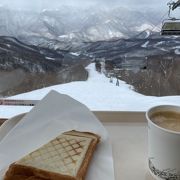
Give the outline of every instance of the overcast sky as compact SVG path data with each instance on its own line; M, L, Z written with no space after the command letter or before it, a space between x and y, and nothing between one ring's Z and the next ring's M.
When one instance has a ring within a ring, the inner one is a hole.
M34 10L40 9L56 8L62 5L83 6L99 4L111 6L125 6L138 8L145 7L165 9L166 8L168 9L166 5L169 0L0 0L0 4L8 6L8 7L22 9L24 8L29 9L36 9Z

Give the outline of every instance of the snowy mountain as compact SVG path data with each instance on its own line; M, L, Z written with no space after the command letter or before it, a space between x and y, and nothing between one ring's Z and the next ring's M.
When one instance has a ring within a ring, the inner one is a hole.
M113 83L110 83L110 79L99 73L95 69L95 64L91 64L86 68L89 73L89 77L87 81L83 81L73 82L65 84L53 86L18 95L10 97L10 99L35 99L39 100L43 98L46 94L52 90L55 90L62 94L66 94L79 101L86 105L90 110L99 111L145 111L152 106L164 104L180 105L180 96L159 97L147 96L142 95L134 91L132 86L128 85L123 81L119 81L119 86L116 86L116 79L113 79ZM12 109L12 106L0 106L0 111L1 117L11 117L20 113L28 112L32 107L22 107L14 106Z
M4 70L8 71L16 69L22 69L27 72L35 73L40 72L45 72L49 71L54 72L58 70L58 69L62 67L62 63L63 55L57 52L43 48L28 45L23 43L17 39L12 37L4 36L0 36L0 55L1 53L0 60L0 71Z
M161 21L157 18L161 16L161 12L149 10L143 12L119 7L109 9L102 7L90 7L86 9L67 6L63 6L55 10L46 9L40 12L9 10L0 6L0 36L0 51L1 55L0 60L0 70L11 71L16 68L14 78L18 70L18 78L22 73L21 69L26 72L31 73L29 81L36 80L34 87L28 80L19 87L24 87L28 84L35 89L49 85L69 82L73 80L87 80L87 74L83 67L92 61L104 61L113 68L105 73L112 73L115 76L120 76L125 81L134 86L137 91L147 95L158 95L156 96L180 94L180 87L175 83L180 81L178 69L179 69L180 37L161 37L156 23ZM21 88L17 91L10 87L6 88L0 86L0 94L7 95L23 92ZM55 76L52 74L43 79L39 76L38 81L34 73L42 73L46 74L46 72L55 72ZM0 75L0 83L5 81ZM78 66L80 66L82 71L79 73ZM22 89L26 91L33 89ZM117 73L117 69L122 71ZM73 76L72 72L76 73Z
M68 43L72 44L72 41L56 42L57 50L52 50L55 45L53 40L47 40L48 46L50 48L44 48L40 46L30 45L24 43L13 37L1 36L0 39L0 51L1 55L0 60L0 70L4 70L9 76L7 79L2 76L5 73L0 73L0 94L5 96L28 91L46 86L78 80L86 80L87 76L83 66L87 64L93 60L104 61L112 66L111 73L115 76L121 76L121 79L134 86L137 91L147 95L154 95L158 96L173 95L179 94L180 88L176 83L180 81L179 76L180 60L179 62L180 37L162 37L147 30L145 30L137 35L127 39L122 38L118 39L112 39L107 41L85 42L77 43L76 48L68 45ZM66 46L70 50L59 50L59 44L61 44L62 49ZM20 77L21 81L11 78L12 77ZM10 83L4 83L4 79L5 79ZM28 81L27 78L27 72L32 74L28 75ZM38 73L43 73L43 78ZM110 73L108 69L106 73ZM76 68L80 66L82 68ZM51 72L48 75L47 72ZM19 82L16 84L13 82Z
M150 32L151 31L145 30L147 31L143 31L139 34L138 35L131 38L125 39L119 39L115 40L103 41L90 42L84 43L84 52L88 54L97 58L103 58L111 60L117 59L121 57L137 57L141 58L142 57L144 58L148 56L173 54L171 55L177 55L176 51L175 50L179 49L180 45L180 37L173 37L159 36Z
M0 36L0 96L7 96L24 92L50 85L70 82L76 80L87 80L87 73L84 68L84 65L89 61L87 57L79 54L68 51L54 50L37 46L32 45L28 45L20 41L16 38L7 36Z
M91 41L108 40L114 38L126 38L131 37L135 35L144 30L148 29L158 31L154 29L154 28L158 20L154 18L154 14L151 12L140 12L120 7L115 8L111 9L103 8L97 8L93 7L86 9L67 6L63 6L56 10L44 10L38 13L37 12L9 10L0 6L0 35L12 36L16 37L22 41L30 44L37 45L50 46L56 49L58 47L66 49L69 47L74 46L83 41Z

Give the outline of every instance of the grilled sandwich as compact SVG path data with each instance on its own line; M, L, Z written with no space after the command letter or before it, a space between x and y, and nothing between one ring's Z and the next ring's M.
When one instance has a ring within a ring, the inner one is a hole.
M5 175L4 180L84 180L87 170L89 164L96 146L100 139L98 135L92 133L86 132L70 131L62 134L49 142L38 149L27 155L18 161L10 165L8 170Z

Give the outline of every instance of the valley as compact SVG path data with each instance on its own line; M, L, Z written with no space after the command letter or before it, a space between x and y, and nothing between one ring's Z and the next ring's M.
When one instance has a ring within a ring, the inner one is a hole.
M0 7L0 77L0 96L9 96L57 84L62 84L74 81L86 81L88 78L88 73L85 68L90 63L95 62L102 65L100 72L104 73L107 77L122 80L133 86L134 90L145 95L159 96L176 95L180 95L180 76L179 72L180 64L180 38L176 36L171 37L159 35L160 25L156 25L160 17L154 18L157 11L149 10L142 12L121 7L111 9L91 7L90 9L80 9L73 7L63 6L56 10L45 9L40 12L13 10L8 9L5 7Z

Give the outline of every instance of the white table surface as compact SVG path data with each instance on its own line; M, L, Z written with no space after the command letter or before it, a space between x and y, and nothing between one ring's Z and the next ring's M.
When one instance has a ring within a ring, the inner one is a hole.
M119 121L120 122L103 122L103 124L109 133L109 136L112 144L115 173L115 179L118 180L154 180L154 179L150 174L148 170L147 163L147 153L148 149L147 134L147 123L143 122L127 122L127 123ZM13 122L16 124L19 120ZM7 132L1 132L1 136L2 134Z
M114 160L115 170L115 176L116 180L154 180L154 179L150 174L148 170L147 157L148 150L147 133L147 124L145 123L137 122L122 123L124 122L113 122L115 123L105 122L107 123L103 123L107 130L108 130L112 144Z

